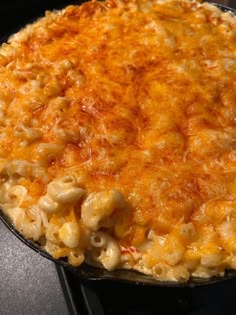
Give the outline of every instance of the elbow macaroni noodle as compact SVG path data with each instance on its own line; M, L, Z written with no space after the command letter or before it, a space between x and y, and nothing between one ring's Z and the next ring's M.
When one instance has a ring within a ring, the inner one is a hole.
M94 231L96 231L103 226L108 226L112 223L109 220L115 209L123 208L125 204L123 197L118 191L114 190L109 190L111 191L107 191L95 193L91 193L84 202L81 208L81 219L85 226Z
M58 212L63 209L63 205L72 205L78 202L83 195L84 194L84 190L75 186L77 182L73 176L66 176L58 180L55 180L49 183L47 187L47 194L41 197L38 201L38 207L42 210L49 213L54 213Z
M236 192L235 171L236 149L235 144L236 20L232 13L223 13L212 5L195 0L107 0L102 2L92 1L79 6L69 6L60 11L47 12L46 16L12 36L0 49L0 208L7 214L18 231L26 238L36 242L55 259L63 258L76 268L85 262L111 271L120 268L133 269L152 276L158 280L187 281L191 276L206 277L223 274L228 268L236 269Z
M104 267L108 270L113 270L119 265L120 259L120 248L117 242L109 235L103 232L95 232L91 237L91 245L96 248L95 255L95 259L96 261L101 263L103 267Z

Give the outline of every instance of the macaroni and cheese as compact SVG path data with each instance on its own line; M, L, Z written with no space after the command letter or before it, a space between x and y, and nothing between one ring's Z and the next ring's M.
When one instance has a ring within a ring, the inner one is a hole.
M45 16L12 36L0 49L0 206L23 236L38 243L56 259L63 258L75 267L85 262L111 270L122 268L134 269L160 280L187 281L190 276L207 277L224 274L226 269L236 269L236 20L234 14L222 12L213 5L194 0L107 0L103 2L93 0L80 6L71 5L60 11L46 12Z

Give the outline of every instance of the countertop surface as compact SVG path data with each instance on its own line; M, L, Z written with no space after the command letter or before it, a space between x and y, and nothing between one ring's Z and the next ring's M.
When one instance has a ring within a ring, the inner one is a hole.
M11 233L0 220L0 314L3 315L8 314L12 315L16 314L20 315L45 314L56 315L69 314L61 285L57 276L57 272L54 263L42 257L24 244Z

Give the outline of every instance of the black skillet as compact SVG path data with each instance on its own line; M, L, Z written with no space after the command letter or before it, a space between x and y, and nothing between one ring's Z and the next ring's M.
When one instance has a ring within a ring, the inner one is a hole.
M130 270L117 270L108 272L107 270L91 266L85 263L78 267L74 267L69 264L65 259L55 259L49 254L42 249L39 244L31 240L27 240L16 230L14 226L9 219L3 212L0 208L0 218L9 230L19 239L29 247L41 255L51 260L56 263L61 265L70 270L80 279L93 280L103 280L103 279L136 284L137 285L149 285L153 286L174 287L192 287L206 285L224 281L236 277L236 270L227 270L223 276L216 276L209 278L197 278L195 277L186 282L182 282L160 281L154 279L150 276L142 274L138 272ZM236 10L222 5L210 2L225 12L231 12L236 15ZM8 36L4 36L0 42L3 42L7 40ZM60 5L59 9L62 7Z

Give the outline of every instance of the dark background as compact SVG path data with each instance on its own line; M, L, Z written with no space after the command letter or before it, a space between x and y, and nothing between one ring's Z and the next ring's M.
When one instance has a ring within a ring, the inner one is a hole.
M0 36L8 33L8 34L15 31L16 27L24 26L26 22L30 21L33 17L37 17L43 14L45 10L50 10L74 2L69 0L10 0L1 0L0 5ZM227 4L232 7L236 7L236 0L213 0L211 1L223 4ZM82 0L73 1L75 2L79 3L83 1Z
M0 37L8 33L14 32L16 28L22 27L30 20L35 17L35 18L44 14L45 10L51 10L55 8L62 7L73 2L74 1L64 0L1 0L0 5ZM77 1L78 4L82 1Z

